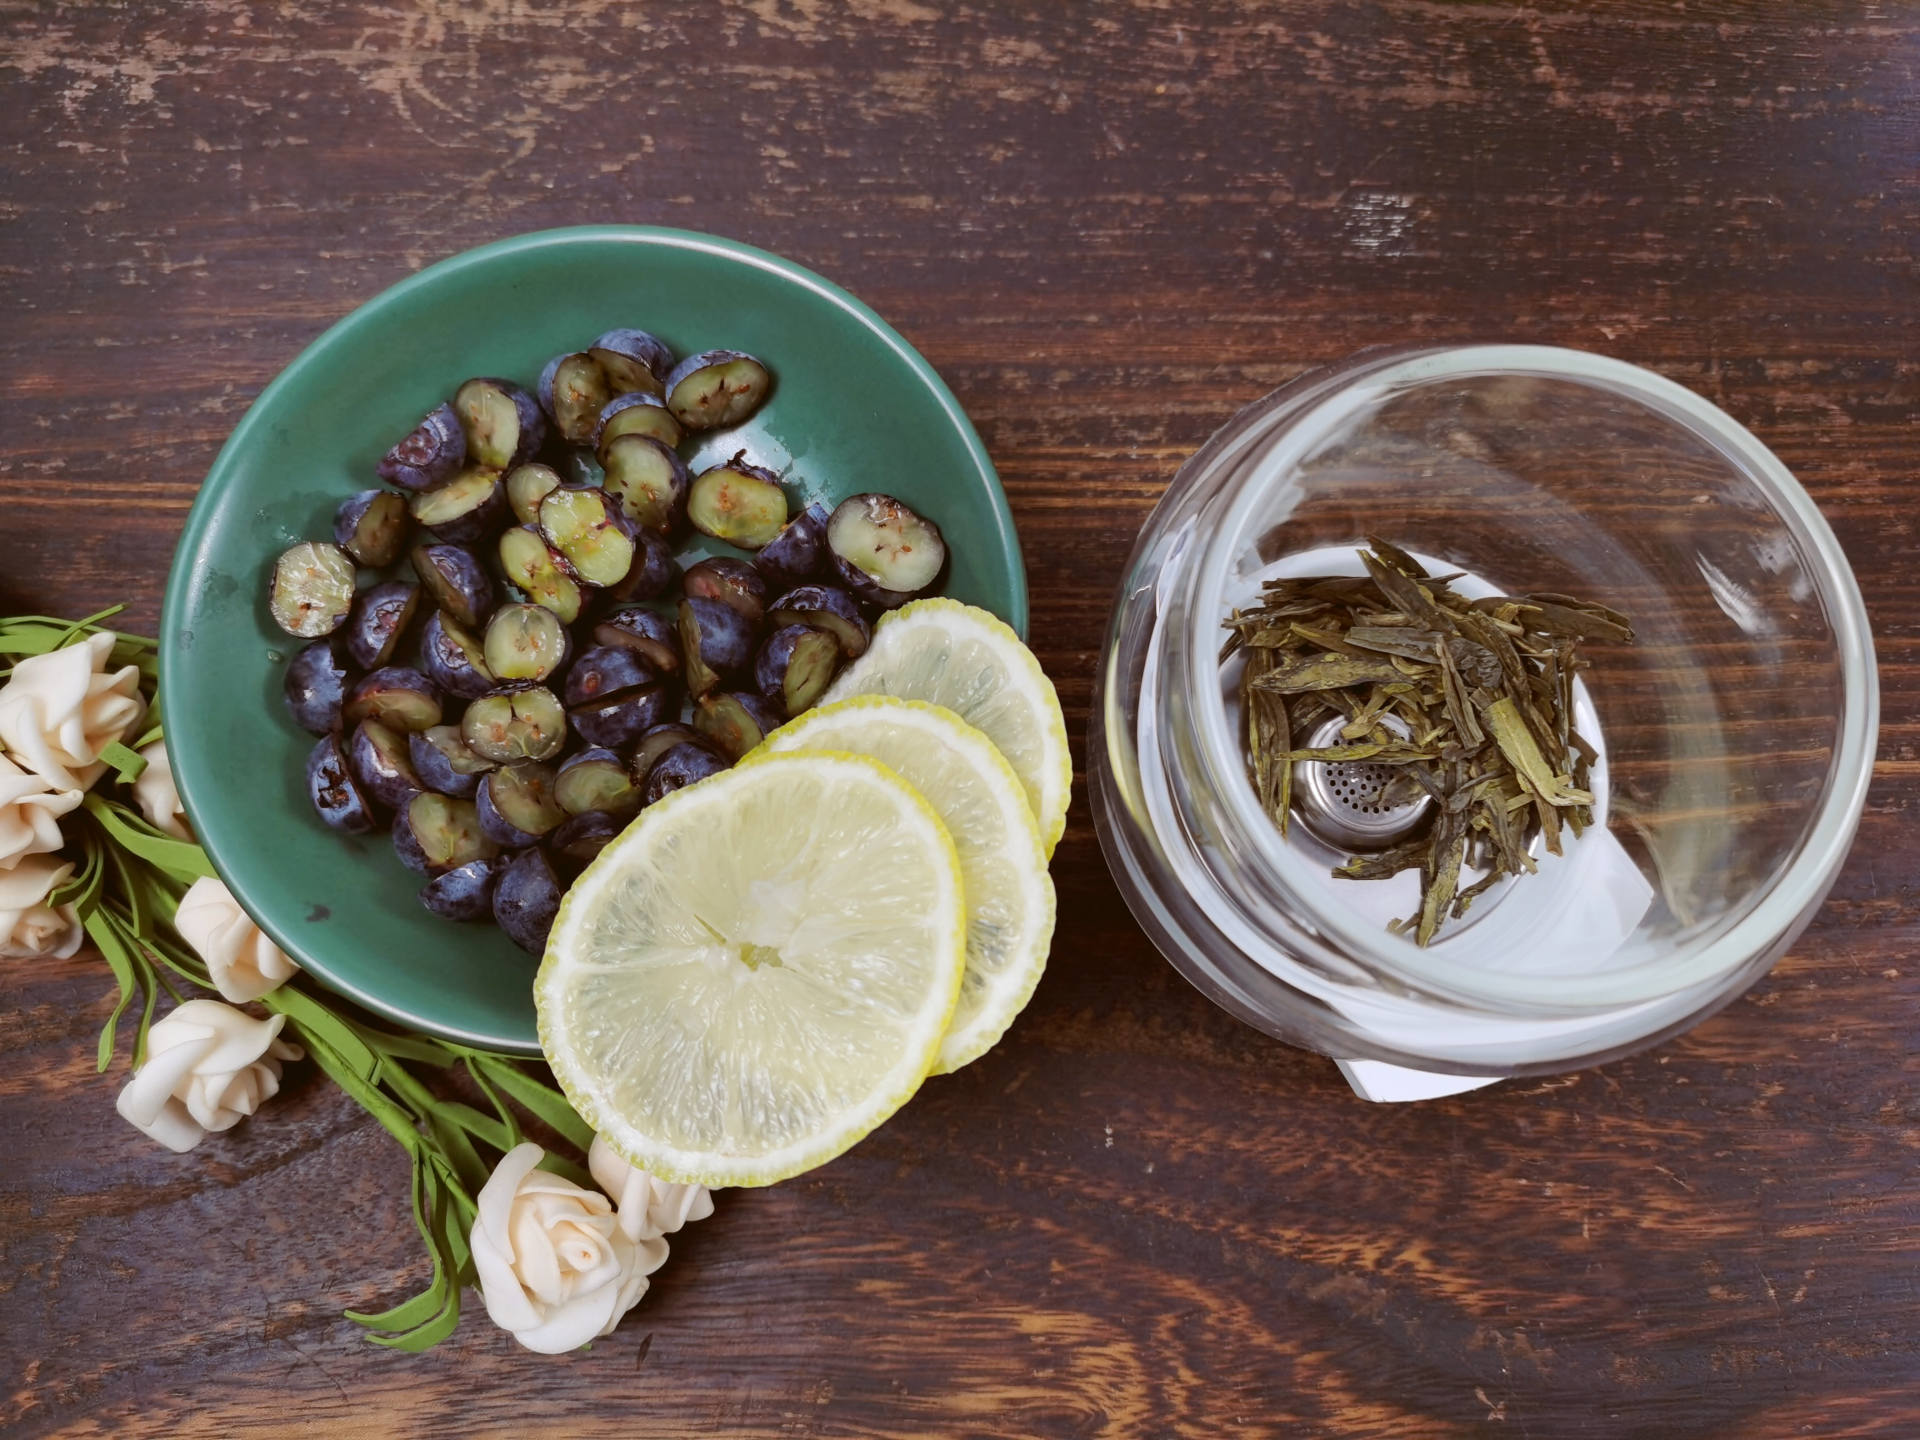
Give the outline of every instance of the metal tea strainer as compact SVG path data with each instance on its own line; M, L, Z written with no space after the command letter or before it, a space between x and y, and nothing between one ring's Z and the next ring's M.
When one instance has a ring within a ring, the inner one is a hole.
M1300 761L1296 765L1291 789L1294 815L1321 841L1336 849L1359 853L1378 852L1411 837L1427 819L1433 801L1424 790L1404 799L1404 778L1400 767L1365 761ZM1315 730L1307 741L1308 748L1325 748L1345 744L1340 733L1346 721L1336 715ZM1381 725L1402 739L1410 738L1410 731L1396 716L1381 716ZM1403 782L1401 791L1388 788L1397 778Z

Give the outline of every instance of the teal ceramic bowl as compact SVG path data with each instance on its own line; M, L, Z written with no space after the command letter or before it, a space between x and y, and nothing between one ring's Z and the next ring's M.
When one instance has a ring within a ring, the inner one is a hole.
M396 285L329 329L262 392L220 453L191 512L172 567L162 620L161 701L173 771L195 832L245 909L311 974L374 1011L408 1026L483 1048L538 1054L531 983L536 963L490 926L456 925L427 914L415 900L421 879L396 861L386 834L346 838L323 826L306 797L303 765L314 740L290 721L281 698L286 663L301 645L277 629L266 610L266 578L278 552L300 539L330 539L333 510L344 496L373 484L382 453L469 375L505 375L531 387L546 359L620 325L646 327L682 354L723 346L760 355L777 377L769 402L747 422L683 449L694 470L738 451L787 475L794 502L875 491L895 494L942 526L953 559L943 593L991 609L1024 634L1027 616L1023 567L1011 518L993 468L964 412L925 360L863 303L810 271L760 250L701 234L649 228L596 227L528 234L453 257Z

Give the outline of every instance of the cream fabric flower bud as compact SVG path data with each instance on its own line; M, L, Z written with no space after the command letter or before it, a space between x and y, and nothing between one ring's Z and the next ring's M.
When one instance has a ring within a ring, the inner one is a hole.
M202 877L182 897L174 923L181 937L206 963L215 988L227 1000L238 1004L254 1001L278 988L300 970L296 963L271 941L239 905L226 885L216 878Z
M638 1234L631 1217L617 1215L606 1197L536 1167L545 1151L528 1141L507 1152L477 1197L478 1213L471 1235L471 1249L488 1315L523 1346L538 1353L561 1354L609 1333L646 1291L649 1275L667 1259L667 1242Z
M186 821L185 814L171 770L169 758L163 742L156 741L137 752L148 764L132 785L134 797L145 818L156 828L178 839L191 841L194 837Z
M48 904L50 893L68 880L74 865L43 854L20 858L10 869L0 870L0 958L66 958L76 953L85 934L73 904L54 907Z
M80 805L83 793L78 789L56 790L42 777L22 769L5 756L0 754L0 871L12 868L25 856L58 852L63 842L57 819Z
M615 1153L600 1135L596 1135L589 1150L588 1165L591 1175L611 1199L623 1218L630 1215L641 1222L637 1232L648 1237L675 1233L687 1223L710 1217L715 1209L707 1186L663 1181L635 1167Z
M229 1130L279 1091L282 1062L303 1058L301 1048L277 1038L286 1018L278 1014L261 1021L217 1000L197 999L184 1002L152 1026L148 1034L148 1056L122 1089L115 1104L120 1114L145 1133L177 1153L193 1149L209 1132Z
M145 714L137 668L128 665L110 674L102 673L115 639L102 631L77 644L19 661L6 685L0 688L0 744L16 763L39 775L60 790L87 789L106 768L99 758L101 751L120 740Z

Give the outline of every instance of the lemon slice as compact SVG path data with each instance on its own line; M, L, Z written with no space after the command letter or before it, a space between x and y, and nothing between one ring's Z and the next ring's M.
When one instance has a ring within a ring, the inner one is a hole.
M1049 857L1063 832L1073 777L1064 721L1055 689L1032 654L1011 628L987 611L944 598L916 601L878 622L868 651L839 677L823 698L826 704L866 693L921 700L945 707L987 735L1012 766L1026 790Z
M985 735L942 707L887 697L863 696L807 712L769 737L760 753L823 750L867 755L894 770L932 805L950 832L958 855L966 900L967 954L960 998L935 1067L936 1074L954 1071L991 1049L1029 1000L1044 970L1055 920L1055 896L1039 831L1016 773Z
M534 986L542 1048L570 1103L621 1157L665 1180L718 1186L765 1185L822 1164L853 1145L912 1096L938 1056L964 971L964 890L953 841L928 803L895 773L863 756L810 753L776 756L710 777L654 803L593 862L565 896Z

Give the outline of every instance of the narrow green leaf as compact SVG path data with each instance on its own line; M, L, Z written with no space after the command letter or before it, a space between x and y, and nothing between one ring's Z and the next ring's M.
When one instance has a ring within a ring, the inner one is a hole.
M148 767L149 762L134 750L122 743L116 742L102 749L99 756L116 775L121 782L130 784L138 779Z
M561 1092L540 1082L524 1072L514 1062L503 1057L486 1057L479 1061L488 1074L510 1097L583 1152L590 1147L594 1132L570 1106Z

